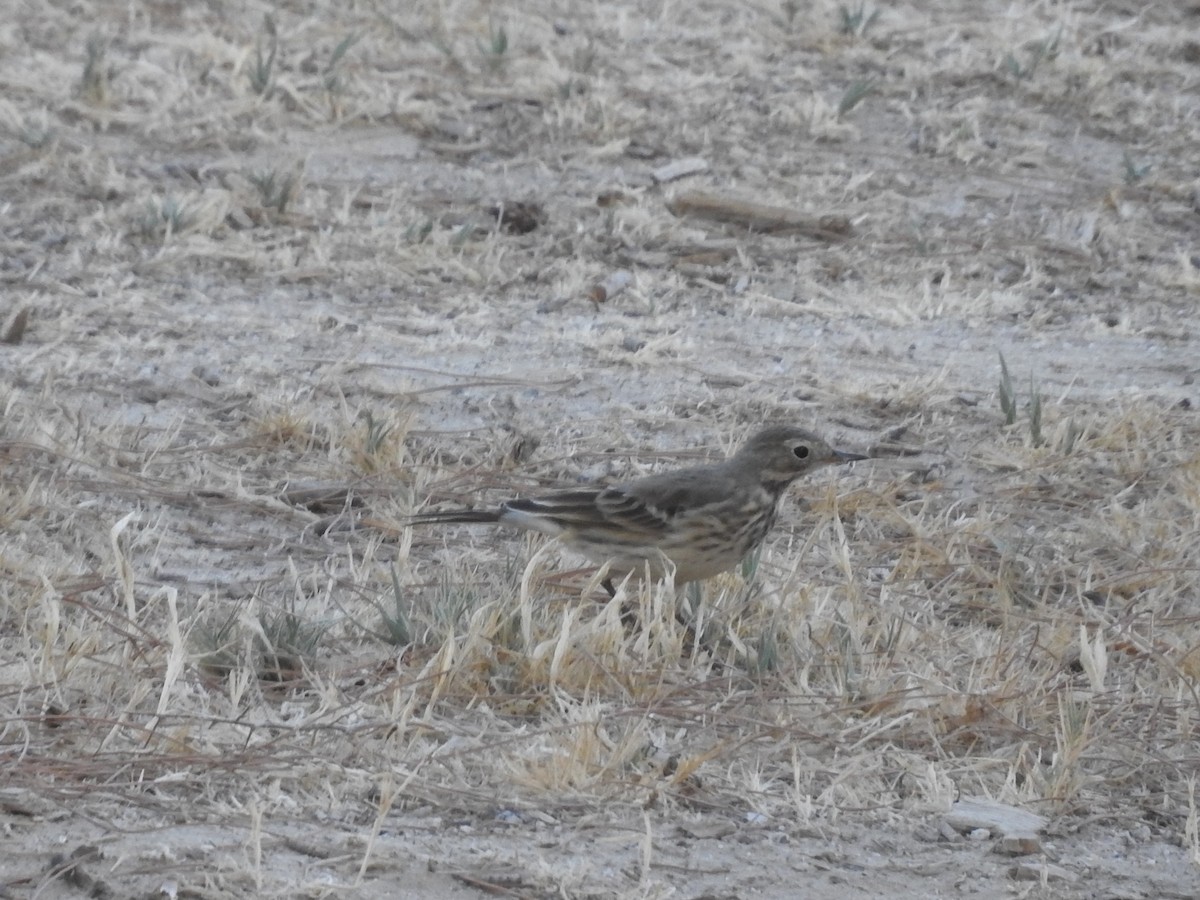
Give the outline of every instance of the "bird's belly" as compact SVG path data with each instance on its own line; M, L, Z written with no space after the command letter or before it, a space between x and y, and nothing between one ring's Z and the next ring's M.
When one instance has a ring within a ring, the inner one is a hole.
M643 575L648 569L651 579L661 579L679 566L672 556L655 546L641 541L620 541L607 535L594 537L584 534L574 533L560 537L565 544L597 565L609 565L612 577L622 577L632 573L635 577Z
M652 579L662 578L673 572L676 584L709 578L735 567L763 538L771 523L762 521L741 529L730 529L715 521L710 527L693 529L676 535L663 535L655 541L641 540L631 537L619 538L612 534L593 534L574 532L560 536L564 543L598 565L609 565L612 575L620 577L631 573L637 578L648 570Z
M757 546L763 541L774 521L774 507L768 504L762 513L762 505L755 503L742 515L708 521L707 527L697 527L686 541L682 539L663 549L676 565L678 582L706 579L734 568Z

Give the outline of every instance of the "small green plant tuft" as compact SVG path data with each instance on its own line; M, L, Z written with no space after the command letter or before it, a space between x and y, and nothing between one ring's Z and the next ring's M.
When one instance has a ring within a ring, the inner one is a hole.
M429 236L433 229L434 223L432 219L427 218L421 222L412 224L405 230L405 239L408 243L417 244L423 243Z
M461 66L457 57L453 46L449 38L443 32L436 32L429 39L432 46L445 57L447 62L456 67Z
M844 116L853 109L868 96L876 91L878 87L878 81L874 80L854 81L846 90L838 104L838 117Z
M154 240L162 240L165 244L174 235L190 227L194 220L194 216L185 203L172 196L168 196L160 199L152 199L147 201L142 215L136 223L136 229L143 238Z
M1017 415L1017 407L1015 391L1009 371L1004 356L1000 352L999 357L1001 369L1001 376L999 386L999 400L1002 411L1005 417L1005 425L1010 426L1015 423Z
M768 674L778 669L781 661L781 651L777 634L774 629L768 629L758 639L755 643L754 652L747 660L747 667L750 674L755 676Z
M338 599L336 595L331 598L345 617L343 621L372 639L381 641L391 646L406 647L414 643L415 635L411 619L404 600L405 592L401 586L397 569L394 563L390 569L392 602L390 608L383 595L379 600L367 593L362 594L362 598L375 609L382 624L382 629L366 624L354 613L347 609Z
M439 580L431 610L435 632L440 636L451 634L469 614L480 606L480 598L477 592L456 582L449 574L443 574Z
M839 29L842 34L863 38L866 33L878 18L880 13L878 9L871 10L868 14L866 3L860 3L855 11L844 5L839 6L840 25Z
M747 582L754 580L759 568L763 546L761 544L752 550L742 559L740 569L743 580Z
M796 17L800 9L800 5L798 0L782 0L780 7L783 17L783 24L786 30L790 32L793 29Z
M1063 454L1069 454L1073 452L1084 432L1083 427L1079 425L1072 416L1067 423L1060 441L1060 449Z
M93 34L87 40L85 46L86 57L78 88L78 95L92 105L101 106L107 103L109 94L109 86L115 74L115 69L108 64L108 41L100 34Z
M831 628L831 651L835 654L833 658L834 665L833 672L837 685L846 699L853 701L859 699L861 688L863 663L861 650L855 641L853 629L841 613L836 613Z
M1042 430L1042 395L1038 389L1031 373L1030 378L1030 397L1028 407L1028 411L1030 422L1030 433L1033 446L1042 446L1044 442Z
M35 122L29 119L25 119L13 135L19 141L32 150L43 150L52 144L55 138L55 132L45 120Z
M1044 61L1051 59L1056 55L1062 30L1061 24L1054 34L1034 44L1027 52L1027 61L1022 63L1014 52L1008 52L1003 61L1004 69L1018 81L1031 78Z
M202 623L193 633L192 641L198 651L198 661L202 669L215 676L225 677L237 668L239 660L238 646L239 642L237 625L238 621L237 614L235 610L226 617L218 621L209 620Z
M244 624L236 610L221 620L202 625L196 630L193 641L197 646L200 666L213 675L225 678L241 666L249 666L260 681L273 682L289 681L302 676L327 628L306 621L292 608L288 608Z
M259 191L263 208L272 209L281 214L285 212L297 194L299 180L293 171L282 175L277 169L248 174L247 178Z
M343 115L342 97L345 92L345 84L341 70L341 64L348 51L360 40L360 35L356 33L350 33L334 47L329 61L322 74L322 84L325 97L329 105L330 117L336 120Z
M1123 154L1122 162L1124 183L1131 186L1142 180L1150 171L1152 167L1150 163L1145 163L1141 165L1136 164L1127 149Z
M404 609L402 598L403 594L400 584L397 569L393 563L390 571L392 584L394 601L394 612L390 613L381 607L379 611L385 629L384 640L388 643L395 646L407 646L413 642L413 631L410 619Z
M1029 396L1026 409L1029 420L1030 439L1033 446L1042 446L1046 443L1043 431L1043 399L1031 372L1029 382ZM1015 388L1004 356L1000 352L999 357L1001 369L999 388L999 403L1005 418L1005 426L1012 426L1017 419L1018 403Z
M480 43L479 48L491 68L495 69L503 65L509 46L507 33L503 25L492 23L489 27L489 39L487 44Z
M450 238L450 245L455 248L460 248L466 245L476 231L476 226L471 223L465 223L458 228Z
M280 610L260 621L262 632L258 648L259 652L258 677L265 681L287 682L302 677L315 653L327 627L308 622L292 608Z
M365 420L367 432L363 445L363 452L370 457L377 457L385 445L387 439L392 430L392 426L381 420L376 420L370 410L366 410L363 416Z
M326 91L332 94L341 93L344 88L338 69L341 62L350 49L360 40L361 36L356 33L351 33L341 40L335 47L323 74L323 85Z
M274 71L278 48L278 35L273 16L267 13L264 17L263 33L257 39L255 49L255 57L248 73L251 86L256 93L265 98L269 96L273 87Z
M559 100L565 101L577 96L581 96L587 93L588 86L586 81L571 77L557 83L557 93Z

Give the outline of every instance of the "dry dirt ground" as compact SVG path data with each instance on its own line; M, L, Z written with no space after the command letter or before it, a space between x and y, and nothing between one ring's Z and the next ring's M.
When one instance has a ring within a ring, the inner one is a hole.
M1200 5L1184 2L551 2L12 2L0 20L0 865L1 897L935 897L1190 898L1200 895L1200 484L1197 307L1200 289ZM413 531L405 515L550 486L625 477L728 451L762 422L804 423L873 458L799 484L760 558L691 592L632 587L609 604L571 554L515 535L472 528ZM966 797L1045 817L1023 836L946 817ZM725 222L696 212L698 192L718 198ZM620 602L639 606L639 627L621 626Z

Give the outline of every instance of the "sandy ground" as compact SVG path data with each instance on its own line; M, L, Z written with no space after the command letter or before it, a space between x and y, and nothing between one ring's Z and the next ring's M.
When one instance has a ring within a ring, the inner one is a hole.
M22 5L0 25L0 414L0 896L881 897L1191 898L1199 895L1200 439L1196 307L1200 291L1200 7L1184 4L535 3L228 6L186 3ZM762 559L689 595L712 640L689 644L668 591L642 590L643 630L629 634L571 555L510 533L406 530L405 515L550 486L621 478L731 451L749 429L771 421L804 423L873 458L794 489ZM672 213L691 191L770 208L793 225L832 216L846 227L815 235ZM1045 817L1030 835L953 824L953 803L976 797ZM1009 369L1016 421L1005 424L1000 355ZM660 183L658 169L691 158L696 172ZM597 303L594 287L627 272L628 286Z

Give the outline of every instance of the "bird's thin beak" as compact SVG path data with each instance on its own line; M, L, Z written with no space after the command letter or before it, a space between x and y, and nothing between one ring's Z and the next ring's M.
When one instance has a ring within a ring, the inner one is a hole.
M868 459L869 457L862 455L840 450L833 451L836 462L840 463L844 463Z

